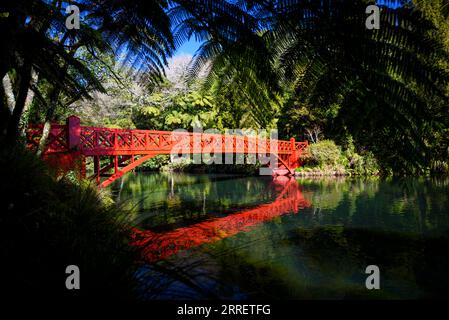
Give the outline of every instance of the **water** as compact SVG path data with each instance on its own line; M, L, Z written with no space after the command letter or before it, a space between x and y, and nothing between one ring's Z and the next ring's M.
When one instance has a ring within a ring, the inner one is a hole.
M142 284L142 297L147 299L184 298L199 299L206 298L327 299L377 298L400 299L448 297L449 279L449 180L413 179L402 180L356 179L288 179L284 177L274 180L270 177L243 177L224 175L150 174L140 173L126 175L113 189L118 199L135 205L137 209L132 219L139 227L137 244L143 248L145 264L139 274ZM369 275L364 272L368 265L377 265L380 270L380 290L368 290L364 284Z

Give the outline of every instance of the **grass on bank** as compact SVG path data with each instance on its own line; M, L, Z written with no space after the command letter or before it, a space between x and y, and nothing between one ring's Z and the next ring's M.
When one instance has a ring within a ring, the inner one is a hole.
M130 229L124 215L124 210L112 202L104 192L100 192L95 186L86 184L77 184L66 178L56 179L44 163L36 158L34 154L20 148L13 149L2 147L0 153L1 191L2 197L0 215L0 242L1 278L2 288L12 299L77 297L81 299L106 299L110 298L131 299L135 296L136 280L134 275L137 268L138 252L128 244L131 238ZM65 270L67 266L74 264L80 268L80 290L67 290L65 286L66 275Z

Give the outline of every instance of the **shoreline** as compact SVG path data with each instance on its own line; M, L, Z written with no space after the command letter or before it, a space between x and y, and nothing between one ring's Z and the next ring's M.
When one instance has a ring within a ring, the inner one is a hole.
M347 177L354 176L356 175L351 175L350 173L335 171L314 171L304 172L300 172L296 171L294 175L296 177Z

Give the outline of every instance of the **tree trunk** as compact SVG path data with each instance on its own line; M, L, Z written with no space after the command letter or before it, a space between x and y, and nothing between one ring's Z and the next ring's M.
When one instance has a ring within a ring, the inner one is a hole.
M6 136L8 123L12 113L9 107L7 101L6 94L3 84L0 88L0 135L2 138Z
M7 126L10 116L9 110L4 100L4 93L0 91L0 137L2 138L6 136L7 130Z
M7 133L7 141L12 144L16 144L18 140L19 134L19 129L20 121L25 104L29 89L31 81L31 64L26 64L21 68L20 77L20 81L16 101L14 109L12 115L8 124Z
M38 74L34 71L36 70L32 69L31 82L31 86L28 92L25 102L24 110L23 110L21 118L20 123L21 132L20 133L22 137L26 137L26 133L28 126L30 108L34 98L34 90L32 90L32 87L37 85L38 79Z
M59 87L54 87L50 95L50 99L49 108L47 109L46 118L41 138L39 142L39 144L38 149L36 153L39 158L43 153L45 149L45 146L47 142L51 127L51 122L59 100L59 97L61 90Z
M12 114L16 103L14 93L12 87L11 78L10 80L9 74L7 74L3 77L2 82L3 88L5 95L8 108L10 112L10 114Z

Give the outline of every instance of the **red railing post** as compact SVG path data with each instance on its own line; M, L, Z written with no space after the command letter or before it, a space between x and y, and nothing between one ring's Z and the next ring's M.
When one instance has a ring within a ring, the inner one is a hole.
M68 141L68 147L69 151L72 151L77 149L80 143L81 129L80 123L80 119L78 117L74 116L70 116L69 118L68 116L66 123L67 127Z
M84 155L83 156L79 150L80 149L81 137L81 132L80 119L74 115L68 117L66 121L67 137L67 147L70 154L71 163L70 166L78 171L79 178L85 178L86 174L86 163Z
M295 138L291 138L290 141L291 145L291 149L292 153L294 152L296 148L295 145Z
M289 157L289 166L294 167L296 167L297 163L296 147L295 138L292 137L290 140L290 143L291 153Z

